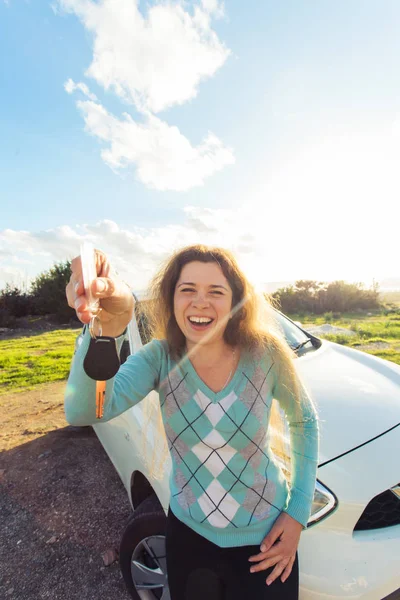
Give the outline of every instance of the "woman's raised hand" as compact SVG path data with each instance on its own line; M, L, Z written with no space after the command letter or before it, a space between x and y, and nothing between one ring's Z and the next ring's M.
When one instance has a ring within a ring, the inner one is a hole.
M99 300L101 309L98 313L102 328L102 335L116 337L122 333L132 318L134 306L134 298L127 284L111 273L111 267L106 255L99 250L95 250L95 258L97 278L91 283L91 291L94 298ZM78 318L83 324L88 324L93 315L89 308L88 300L85 295L85 291L83 279L81 257L77 256L71 261L71 275L70 280L66 287L66 293L68 305L75 310Z

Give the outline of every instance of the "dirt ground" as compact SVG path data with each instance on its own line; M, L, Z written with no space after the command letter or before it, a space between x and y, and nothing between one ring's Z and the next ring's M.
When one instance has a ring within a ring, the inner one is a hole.
M63 405L64 382L40 386L33 391L7 395L0 398L0 515L0 598L15 600L67 599L72 600L127 600L131 597L126 592L117 559L109 567L104 564L103 553L114 554L131 511L126 492L116 472L91 427L79 428L68 426L64 418Z

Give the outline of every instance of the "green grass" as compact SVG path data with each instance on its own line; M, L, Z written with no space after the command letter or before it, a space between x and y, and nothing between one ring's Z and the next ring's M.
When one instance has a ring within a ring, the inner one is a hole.
M365 311L365 313L345 313L341 315L334 313L328 313L324 315L305 315L301 314L289 315L292 320L301 322L306 330L308 325L321 325L327 322L331 325L346 328L355 332L356 336L348 336L341 334L318 334L319 337L356 349L360 346L377 342L382 342L390 344L389 348L378 348L361 349L365 352L396 363L400 365L400 306L398 312L394 312L389 314L385 314L385 310Z
M16 391L32 389L37 385L66 379L69 372L75 341L79 330L59 330L28 337L24 337L0 341L0 395Z
M58 330L33 336L0 341L0 396L10 392L32 389L37 385L66 379L69 371L76 338L80 329L72 330ZM344 327L355 331L357 335L349 337L342 334L334 335L330 334L318 336L356 349L360 346L376 342L384 342L390 344L389 348L381 348L361 349L364 351L400 365L400 308L398 313L391 313L386 315L384 311L374 311L371 315L358 313L340 315L333 313L319 316L315 315L288 315L292 320L301 322L306 330L311 323L316 325L328 322L333 326Z

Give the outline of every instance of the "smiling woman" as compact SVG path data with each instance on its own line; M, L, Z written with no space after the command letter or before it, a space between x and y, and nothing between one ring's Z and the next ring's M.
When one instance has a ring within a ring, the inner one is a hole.
M196 260L185 265L182 270L175 288L174 299L174 312L178 325L186 338L189 347L205 338L209 344L217 334L220 340L230 315L232 300L232 290L221 269L216 263L203 263ZM196 336L190 344L189 342L195 331L205 331L209 331L209 336ZM214 335L210 333L211 324Z
M231 253L223 249L197 245L178 251L163 265L150 286L150 301L145 305L153 340L130 356L106 385L103 417L96 420L94 402L95 381L90 382L83 365L90 343L87 331L74 357L66 398L67 421L78 424L108 421L138 403L153 390L159 391L160 408L156 449L164 441L164 450L157 457L163 472L168 449L172 458L171 489L166 538L166 559L171 600L195 600L202 597L205 584L210 598L232 600L250 596L256 600L281 598L298 600L298 566L297 549L301 532L308 524L315 488L318 452L318 419L314 405L298 376L293 363L294 353L285 341L267 302L258 297ZM98 277L93 284L102 308L99 317L108 336L116 337L118 349L125 336L124 330L132 315L132 297L126 287L111 279L106 256L97 253ZM274 413L274 397L284 411L290 427L291 459L290 485L276 459L280 431ZM67 291L70 304L75 307L84 323L90 318L83 292L80 262L74 258L72 278Z
M235 350L226 345L223 340L224 331L231 316L232 302L232 290L219 265L214 262L208 263L194 261L188 263L183 267L175 288L174 299L174 313L177 324L185 336L187 349L197 373L213 391L217 392L227 384L238 361Z

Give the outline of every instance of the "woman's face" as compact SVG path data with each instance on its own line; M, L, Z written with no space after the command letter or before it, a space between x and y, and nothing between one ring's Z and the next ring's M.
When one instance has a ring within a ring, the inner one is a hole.
M222 340L224 331L227 325L232 305L232 290L220 267L217 263L203 263L196 260L185 265L182 269L175 288L174 297L174 312L177 323L186 338L188 346L199 343L206 344Z

